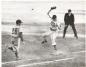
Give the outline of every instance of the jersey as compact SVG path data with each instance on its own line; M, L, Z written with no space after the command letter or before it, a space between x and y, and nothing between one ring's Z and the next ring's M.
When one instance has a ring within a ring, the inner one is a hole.
M12 28L12 34L14 37L18 37L19 35L20 30L20 26L16 26Z
M55 21L51 21L50 26L51 24L50 29L52 31L56 31L57 29L57 23Z
M53 31L61 30L61 23L58 22L58 23L54 21L51 21L51 23L50 30Z

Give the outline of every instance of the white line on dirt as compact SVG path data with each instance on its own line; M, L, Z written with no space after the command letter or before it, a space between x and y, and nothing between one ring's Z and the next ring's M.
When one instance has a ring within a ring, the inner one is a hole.
M1 64L6 64L18 62L25 61L37 60L39 59L28 59L26 60L21 60L15 61L5 62ZM76 52L72 52L75 53L81 53L86 52L86 51L80 51ZM54 61L56 61L55 59ZM57 61L58 61L58 60L57 59Z
M60 59L58 60L48 61L36 63L29 64L25 65L20 65L16 67L25 67L30 66L39 65L51 63L56 62L69 60L73 59L73 57L71 58Z
M38 63L34 63L25 65L16 66L19 67L24 67L37 65L47 64L55 62L64 61L71 60L75 58L73 57L69 58L61 59L58 60L48 61ZM81 53L86 52L86 51L81 51L77 52L72 52L75 53Z
M26 61L27 60L27 61L30 61L35 59L26 59L26 60L10 61L10 62L5 62L1 64L9 64L9 63L15 63L16 62ZM36 60L36 59L35 60Z

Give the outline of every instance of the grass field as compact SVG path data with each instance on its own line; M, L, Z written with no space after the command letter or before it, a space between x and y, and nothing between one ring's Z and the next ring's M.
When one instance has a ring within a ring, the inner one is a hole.
M2 67L85 67L85 38L78 38L80 39L72 38L68 38L64 39L61 37L57 37L56 41L57 43L57 50L58 48L57 52L64 52L61 54L55 55L51 54L54 52L52 45L51 47L51 41L49 37L46 39L48 39L48 43L44 44L41 44L42 38L39 34L39 36L33 35L24 35L25 43L26 44L22 44L22 42L20 48L20 53L19 53L21 60L17 61L16 60L14 53L8 49L7 50L7 46L9 46L11 42L11 36L7 34L7 30L6 32L4 31L2 31L2 60L3 64L2 62ZM85 25L76 25L76 28L79 34L81 34L85 35ZM65 59L67 58L71 58L73 59L58 61L54 61L56 60ZM72 34L72 31L69 30L70 28L67 30L69 31L67 32ZM43 33L40 31L36 31L36 33ZM62 33L61 31L60 33Z

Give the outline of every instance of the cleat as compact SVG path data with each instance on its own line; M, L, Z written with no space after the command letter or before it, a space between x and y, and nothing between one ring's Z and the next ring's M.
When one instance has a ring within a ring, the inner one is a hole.
M42 41L41 44L44 44L46 42Z
M9 47L7 48L13 51L13 48L11 47Z
M45 40L40 43L42 44L47 43L47 40Z
M74 36L76 37L77 40L78 38L78 36Z
M77 39L78 39L77 35L76 38Z

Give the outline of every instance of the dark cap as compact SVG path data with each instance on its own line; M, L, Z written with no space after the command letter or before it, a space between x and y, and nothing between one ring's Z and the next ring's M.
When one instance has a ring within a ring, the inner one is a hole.
M71 9L68 9L68 12L71 12Z
M23 23L19 18L17 21L16 19L16 24Z

